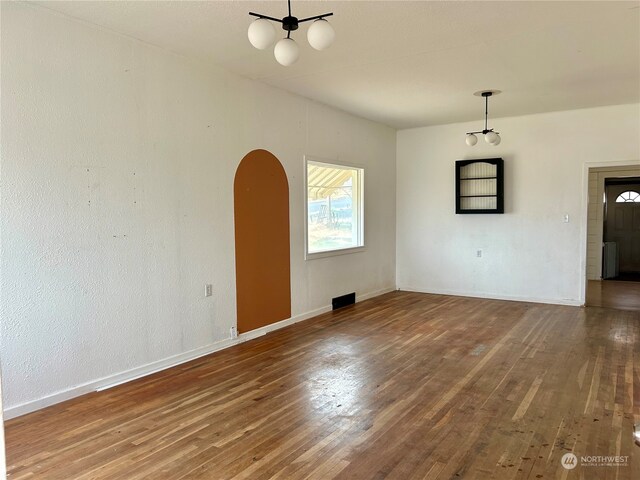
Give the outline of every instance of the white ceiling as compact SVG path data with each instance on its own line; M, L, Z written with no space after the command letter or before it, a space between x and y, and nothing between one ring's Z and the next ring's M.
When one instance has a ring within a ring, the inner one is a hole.
M141 2L35 2L43 6L183 55L221 66L236 73L394 127L401 128L482 119L483 100L471 94L482 89L498 89L504 92L490 102L490 117L496 117L636 102L640 101L640 1L496 2L474 1L292 1L293 15L301 18L331 11L335 14L329 19L336 30L336 42L327 50L318 53L306 43L306 23L293 36L302 48L299 61L291 67L281 67L273 57L272 50L258 51L249 44L246 33L252 11L279 18L286 15L286 1Z

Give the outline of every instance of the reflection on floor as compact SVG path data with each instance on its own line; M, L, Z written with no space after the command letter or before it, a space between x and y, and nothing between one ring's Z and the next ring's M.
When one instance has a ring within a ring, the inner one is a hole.
M604 281L589 280L587 289L586 302L586 306L593 306L640 311L640 282L603 280Z

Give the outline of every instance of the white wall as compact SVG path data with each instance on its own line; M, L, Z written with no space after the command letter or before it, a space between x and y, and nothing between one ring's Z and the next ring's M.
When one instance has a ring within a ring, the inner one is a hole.
M586 225L587 181L585 163L640 163L640 107L635 104L491 120L489 124L501 133L502 141L498 147L488 146L481 138L475 147L467 147L464 141L465 132L476 130L482 125L481 121L399 131L397 138L397 283L399 289L439 293L572 304L583 304L586 257ZM455 160L501 157L505 159L505 215L455 215ZM570 215L570 223L563 223L564 214ZM475 257L478 249L484 250L481 258ZM508 92L499 98L505 101Z
M395 287L395 130L298 97L30 5L2 2L2 146L1 347L5 409L8 417L229 344L229 329L236 324L233 210L233 181L236 167L244 155L257 147L269 150L283 162L290 184L291 221L292 309L295 320L327 308L332 297L354 291L360 296L373 295ZM304 154L365 165L366 173L366 252L305 262L303 244L303 158ZM214 284L214 297L203 298L204 283Z

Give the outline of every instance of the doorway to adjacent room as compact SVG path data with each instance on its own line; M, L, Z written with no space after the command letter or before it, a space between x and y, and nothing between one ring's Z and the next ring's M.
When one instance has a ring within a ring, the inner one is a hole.
M634 310L640 310L640 165L636 164L627 166L589 168L588 191L589 195L587 227L587 272L586 305L593 306Z

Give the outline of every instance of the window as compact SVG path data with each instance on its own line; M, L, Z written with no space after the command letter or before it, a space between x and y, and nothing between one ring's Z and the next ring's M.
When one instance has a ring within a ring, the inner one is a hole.
M632 202L636 203L640 203L640 193L633 191L629 190L631 191L626 191L620 194L616 199L616 203Z
M306 194L306 248L307 258L315 256L325 256L326 252L347 253L351 249L363 246L363 179L364 173L363 169L351 166L339 165L313 160L306 158L306 181L307 185Z

